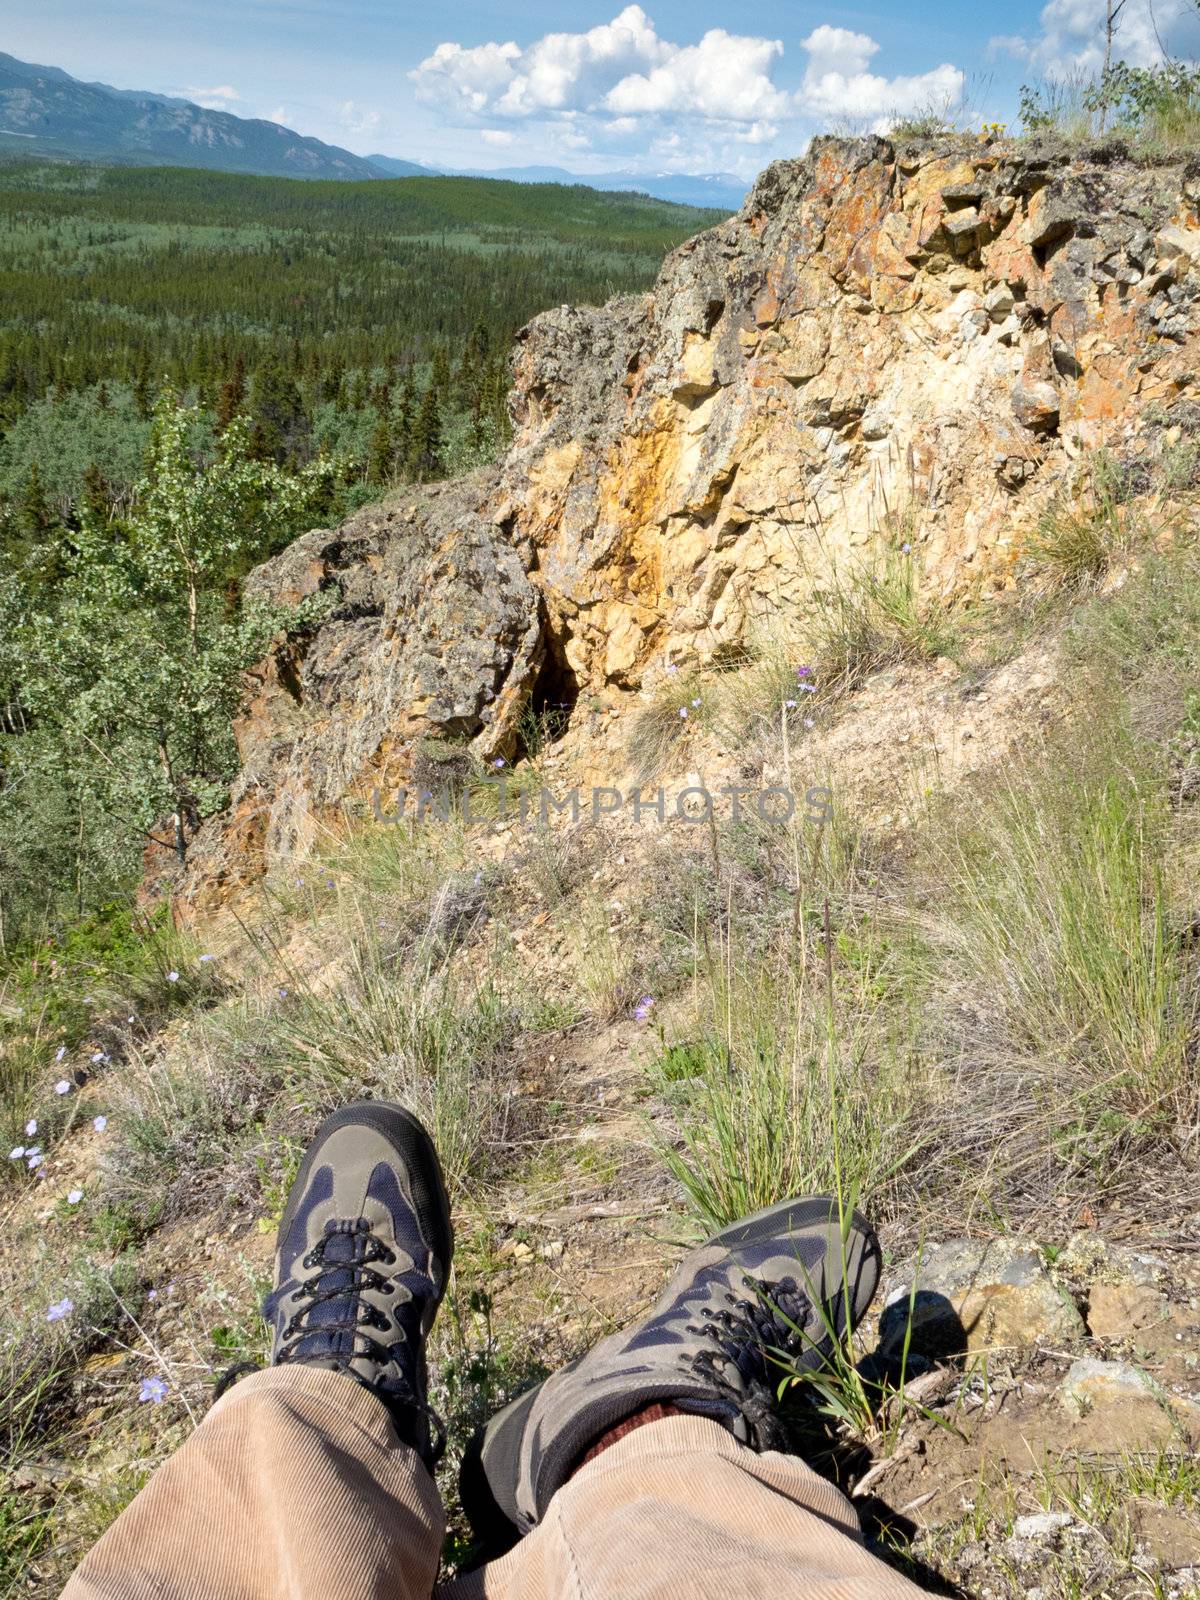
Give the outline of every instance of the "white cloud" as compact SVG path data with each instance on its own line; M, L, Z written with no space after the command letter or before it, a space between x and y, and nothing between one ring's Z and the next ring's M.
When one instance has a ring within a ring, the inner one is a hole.
M1049 0L1039 16L1041 31L1037 36L995 36L989 43L990 50L1010 54L1052 78L1094 74L1102 68L1104 57L1104 7L1100 0ZM1117 19L1113 48L1114 58L1138 66L1154 65L1169 57L1194 60L1200 56L1200 11L1188 0L1127 0Z
M781 130L777 123L766 121L758 121L734 130L733 136L738 142L750 145L766 144L778 137Z
M708 31L697 46L665 47L670 53L666 60L646 73L637 73L624 77L609 90L604 102L607 109L620 113L690 113L721 121L751 122L764 117L780 117L788 108L788 97L772 83L770 73L783 52L782 41L730 34L721 28Z
M1029 41L1022 35L995 35L988 40L987 51L989 56L1007 55L1016 60L1027 61L1030 51Z
M952 108L960 102L966 75L948 62L922 74L888 78L866 70L881 46L868 35L822 24L801 43L810 56L797 102L807 115L826 118L883 119L915 111L929 105Z
M374 134L379 128L382 121L381 113L377 110L358 105L352 98L341 103L339 114L339 122L344 129L355 135Z
M445 42L409 74L421 99L449 113L525 118L569 111L616 116L679 113L732 122L749 122L784 114L788 97L772 83L770 74L783 49L781 41L732 35L721 29L709 30L697 45L681 46L660 38L642 6L632 3L611 21L581 33L556 32L546 35L523 50L514 43L492 43L469 48Z
M611 23L600 25L580 34L551 33L535 43L515 62L513 76L497 108L503 115L526 116L545 110L592 109L614 84L660 64L674 48L657 37L654 26L639 4L628 5Z
M508 146L514 142L514 135L510 131L487 128L481 131L481 138L485 143L496 146Z
M551 32L527 45L496 41L470 46L444 41L409 74L419 100L435 108L446 122L466 129L489 123L480 133L486 143L502 144L496 123L523 124L522 145L531 140L556 149L622 151L636 162L656 153L677 163L752 169L776 153L797 154L809 134L832 119L863 118L879 122L930 103L959 102L965 75L948 62L916 76L889 76L869 70L882 48L871 36L825 22L804 39L805 65L801 89L791 93L774 81L785 52L781 40L711 29L695 43L679 43L661 37L643 7L628 4L611 21L581 32Z
M513 75L512 62L520 59L521 51L514 42L504 44L491 43L468 49L454 43L443 43L415 69L407 75L415 84L419 98L446 111L473 114L485 113L510 85Z
M185 98L205 108L218 110L229 109L232 103L241 101L242 96L231 86L226 85L209 88L197 87L188 87L182 92Z

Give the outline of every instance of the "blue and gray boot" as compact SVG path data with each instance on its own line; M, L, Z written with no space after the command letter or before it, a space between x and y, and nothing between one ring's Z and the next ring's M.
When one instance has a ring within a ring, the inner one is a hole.
M435 1146L419 1120L401 1107L381 1102L364 1102L342 1108L325 1121L308 1150L292 1188L279 1229L273 1289L264 1303L264 1315L273 1328L272 1366L295 1362L342 1373L364 1385L387 1405L400 1436L432 1466L444 1447L444 1433L428 1403L425 1344L447 1284L453 1244L449 1206Z

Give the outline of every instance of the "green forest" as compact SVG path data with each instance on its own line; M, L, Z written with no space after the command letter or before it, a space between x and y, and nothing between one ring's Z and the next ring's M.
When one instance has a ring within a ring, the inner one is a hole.
M0 527L6 548L41 540L50 524L67 522L85 494L121 509L143 469L155 397L164 383L199 410L196 448L209 447L235 413L251 417L255 455L296 467L324 454L343 460L345 506L393 478L433 478L477 464L504 441L507 352L515 331L535 312L562 301L591 303L650 284L667 249L712 221L711 215L634 195L466 179L411 179L355 184L245 177L198 171L32 163L0 166Z
M26 162L0 166L0 953L128 898L147 839L162 839L184 858L192 830L224 802L237 762L229 727L243 669L278 628L307 626L309 615L249 614L239 595L244 573L306 527L331 522L400 482L454 476L492 458L507 440L508 352L517 329L542 308L647 288L668 249L715 220L713 215L635 195L456 178L324 183L194 171Z

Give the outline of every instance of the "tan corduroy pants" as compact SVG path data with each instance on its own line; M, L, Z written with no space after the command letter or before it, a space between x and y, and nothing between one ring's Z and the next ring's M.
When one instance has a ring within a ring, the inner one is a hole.
M661 1600L912 1600L923 1592L865 1551L849 1502L793 1457L752 1453L710 1420L683 1416L660 1419L628 1433L579 1470L554 1498L542 1523L502 1560L434 1589L445 1523L437 1489L415 1452L397 1440L384 1407L353 1379L312 1368L291 1365L250 1376L231 1390L97 1543L68 1583L62 1600L429 1600Z

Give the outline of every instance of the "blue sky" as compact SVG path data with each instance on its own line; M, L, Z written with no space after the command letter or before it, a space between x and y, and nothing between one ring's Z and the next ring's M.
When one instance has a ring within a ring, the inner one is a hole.
M613 169L735 172L747 178L776 156L798 154L814 130L883 126L891 115L937 104L977 118L1012 119L1019 83L1033 77L1096 67L1105 0L957 4L886 0L859 6L825 0L761 0L752 8L714 0L522 0L519 7L464 0L442 7L401 0L93 0L0 0L0 47L21 58L62 67L78 77L184 96L244 116L268 117L361 153L376 151L435 164L488 167L551 163L582 173ZM1159 59L1161 38L1175 54L1200 57L1200 12L1191 0L1127 0L1118 41L1120 54L1139 64Z

